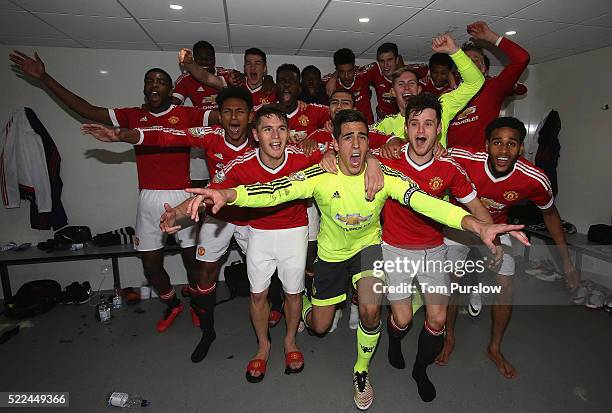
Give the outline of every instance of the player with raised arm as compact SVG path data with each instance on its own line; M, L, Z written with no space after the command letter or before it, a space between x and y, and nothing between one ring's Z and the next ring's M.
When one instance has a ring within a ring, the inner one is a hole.
M485 129L487 152L474 152L460 148L450 148L449 153L464 169L475 186L481 200L487 208L496 223L507 222L507 208L529 199L533 201L542 211L544 221L556 244L562 259L568 288L575 288L578 284L580 275L574 267L570 258L558 211L555 206L550 182L542 170L534 166L521 156L526 132L524 124L515 117L496 118ZM487 350L488 357L495 363L501 374L508 378L516 377L516 370L501 352L502 339L511 317L513 296L513 276L515 272L514 258L510 255L511 243L509 237L505 235L500 238L505 250L501 266L497 272L496 281L501 287L501 292L496 295L494 304L491 308L492 321L490 341ZM445 242L448 247L448 260L459 263L465 261L471 245L477 245L466 234L450 231L445 231ZM454 348L455 338L454 332L457 309L457 305L449 305L447 315L447 333L443 350L437 358L436 363L442 365L446 364Z
M368 368L380 335L380 306L384 274L379 266L382 262L380 230L380 213L387 198L391 197L436 220L458 229L464 229L477 233L488 246L494 250L493 241L499 233L519 229L523 226L497 225L483 223L459 208L423 193L414 182L397 171L383 166L385 184L372 201L365 200L363 177L368 146L368 124L362 114L354 110L346 110L337 114L334 123L334 146L339 155L338 167L340 171L337 175L326 173L319 167L315 166L269 183L241 186L232 189L216 190L192 188L187 190L198 195L191 201L190 212L195 219L202 201L213 204L213 212L226 204L253 207L271 206L297 199L314 197L321 211L322 219L319 241L318 259L315 265L315 285L312 302L303 297L303 318L316 334L325 334L332 322L336 303L345 300L345 279L351 275L360 296L360 324L357 334L357 361L354 367L354 399L357 407L363 410L369 408L374 398Z
M230 162L252 149L248 141L248 125L252 118L251 95L242 87L229 87L222 90L217 96L217 103L220 109L222 127L201 127L179 130L164 128L145 128L129 130L122 130L105 128L99 125L84 125L83 130L100 140L107 141L121 141L134 144L145 149L153 145L173 149L184 147L200 147L204 149L210 176L214 176ZM190 356L193 362L200 362L205 358L212 343L216 337L214 326L214 313L216 298L216 282L219 271L219 261L228 248L233 236L242 250L246 252L248 236L248 214L244 209L232 207L215 214L207 213L198 235L197 251L194 255L198 263L198 276L196 284L190 287L191 300L202 331L202 338ZM193 222L180 222L178 227L174 224L177 211L187 207L188 203L183 203L173 208L176 203L165 203L161 224L163 232L175 232L189 226ZM161 212L157 217L157 224L159 228Z
M176 296L168 275L163 266L163 252L165 235L158 227L159 214L163 212L163 203L179 203L187 197L182 189L189 183L189 152L187 148L179 150L157 147L135 148L139 187L139 199L136 219L134 248L140 252L145 276L167 307L162 318L156 325L157 331L162 332L168 329L175 319L183 310L183 306ZM144 91L145 103L140 107L114 109L95 106L67 89L47 73L43 61L37 54L32 58L18 51L14 51L9 57L25 75L40 81L49 92L69 108L84 118L107 125L128 128L157 126L183 128L203 125L206 121L204 110L191 107L171 105L172 81L170 75L162 69L156 68L148 70L144 77ZM190 285L195 287L197 280L197 271L194 257L195 253L196 233L192 227L177 233L175 237L181 247L181 254ZM192 321L197 325L198 319L192 311Z

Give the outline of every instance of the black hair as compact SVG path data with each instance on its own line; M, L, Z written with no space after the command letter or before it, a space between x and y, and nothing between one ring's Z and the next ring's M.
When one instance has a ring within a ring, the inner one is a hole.
M352 91L349 90L344 88L338 88L334 90L329 97L330 102L333 98L335 94L340 93L344 93L349 95L350 96L354 106L355 102L355 97Z
M488 71L490 67L490 61L489 57L485 54L483 54L483 61L485 68L486 71Z
M296 74L298 79L298 83L300 82L301 78L301 74L299 69L296 65L288 63L284 63L286 64L283 64L277 68L276 74L277 82L280 73L286 71L291 72Z
M486 56L482 47L470 41L467 42L465 42L462 46L462 50L465 52L471 51L475 51L479 53L483 56Z
M383 53L392 52L396 58L399 54L398 47L395 43L386 42L379 46L377 50L376 55L377 57Z
M258 126L262 117L275 116L282 120L288 126L288 119L286 113L280 109L280 107L276 104L268 104L262 106L257 112L253 124L255 128Z
M442 106L437 96L427 92L422 92L408 100L406 104L405 117L405 122L408 123L410 115L413 111L418 116L424 109L432 109L436 112L436 116L439 123L441 120Z
M267 62L267 57L265 52L258 48L250 48L246 50L245 50L244 54L245 60L247 55L256 55L261 57L265 65Z
M523 122L516 118L512 117L499 117L490 122L486 127L485 132L486 137L487 141L489 141L494 130L499 128L506 127L513 129L519 132L519 139L522 144L525 138L527 133L526 128Z
M222 108L223 104L227 99L234 98L242 100L246 102L249 111L253 108L253 104L251 95L249 91L245 88L239 87L227 87L220 90L217 95L215 100L218 107L220 109Z
M168 83L168 84L172 86L173 82L171 76L164 70L160 68L152 68L146 71L145 76L144 76L146 80L146 78L150 73L154 72L161 73L166 79Z
M201 41L196 42L193 46L193 53L194 55L199 54L200 51L208 50L212 52L213 56L215 54L215 50L212 44L206 41L201 40Z
M448 67L449 70L451 70L453 66L453 64L452 60L448 54L444 53L435 53L430 57L429 62L429 68L431 69L433 65L436 65Z
M355 55L351 49L345 48L341 48L334 53L333 57L334 65L337 66L347 64L355 64Z
M363 123L368 131L368 123L366 119L362 113L356 110L352 109L345 109L337 112L333 121L333 135L336 140L338 140L340 136L341 132L341 127L344 123L359 122Z
M321 78L321 73L320 69L313 65L308 65L302 69L301 75L303 79L305 73L310 72L312 72L316 74Z

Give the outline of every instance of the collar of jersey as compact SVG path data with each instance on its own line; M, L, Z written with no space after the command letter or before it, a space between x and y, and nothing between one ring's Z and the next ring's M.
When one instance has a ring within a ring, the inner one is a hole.
M507 174L501 177L497 178L493 175L489 168L488 162L489 154L487 154L485 160L484 165L485 171L488 177L494 182L500 182L505 180L509 178L514 172L516 168L516 161L514 164L511 171Z
M232 150L235 151L239 151L246 147L247 146L249 141L248 138L242 144L238 146L235 146L228 142L225 138L225 129L223 132L224 139L223 140L226 146Z
M151 112L149 111L150 114L155 117L159 117L163 116L167 114L177 106L175 105L170 105L170 107L166 110L162 112L156 113Z
M426 169L428 167L433 164L434 160L434 159L433 155L432 158L428 161L423 164L420 165L415 162L410 158L409 153L409 145L408 143L404 145L405 147L404 152L405 158L409 165L411 166L418 171L422 171Z
M385 75L382 70L379 63L378 64L378 60L376 63L378 67L380 73L384 79L388 82L392 83L392 80Z
M258 92L262 89L263 85L263 84L254 89L251 89L251 88L248 83L248 82L245 81L246 86L248 90L252 93L254 93Z
M299 104L294 111L290 113L287 114L287 118L290 119L298 113L299 109Z
M286 164L288 159L288 155L287 148L285 148L284 153L284 160L278 167L273 169L269 167L264 164L260 157L260 148L257 148L256 153L256 157L261 167L265 169L267 171L273 174L275 174L279 172Z

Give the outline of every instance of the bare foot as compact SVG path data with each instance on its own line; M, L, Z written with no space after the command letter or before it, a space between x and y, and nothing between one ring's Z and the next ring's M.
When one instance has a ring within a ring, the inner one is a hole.
M296 345L294 340L291 341L285 340L285 354L295 351L299 351L299 349ZM292 370L296 370L300 368L304 363L300 361L294 361L290 363L289 362L289 366Z
M268 341L267 343L260 343L258 351L254 357L252 358L255 359L262 359L267 361L269 356L269 353L271 345ZM262 374L259 371L255 370L249 370L250 375L253 377L258 377Z
M493 351L489 345L487 349L487 354L490 360L494 362L501 374L505 377L509 379L517 377L517 372L515 368L506 360L502 353L498 350Z
M454 349L455 343L454 337L447 335L445 339L444 346L442 350L435 360L435 363L440 366L444 366L447 365L449 358L452 353Z

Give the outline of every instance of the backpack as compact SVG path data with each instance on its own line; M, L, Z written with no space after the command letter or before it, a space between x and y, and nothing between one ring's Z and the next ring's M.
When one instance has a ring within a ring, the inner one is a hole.
M612 226L603 224L595 224L590 226L588 232L587 236L589 241L606 245L612 244Z
M225 267L224 272L225 281L230 292L230 298L217 302L217 305L224 303L233 299L238 296L241 297L250 297L250 284L248 278L246 267L246 263L239 261L235 261Z
M21 286L15 296L6 301L5 310L5 315L10 318L23 318L32 317L36 315L45 313L55 306L59 301L61 294L61 286L56 280L36 280L28 282Z

